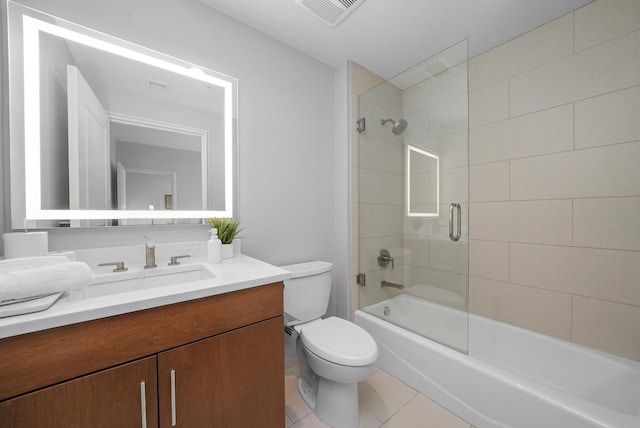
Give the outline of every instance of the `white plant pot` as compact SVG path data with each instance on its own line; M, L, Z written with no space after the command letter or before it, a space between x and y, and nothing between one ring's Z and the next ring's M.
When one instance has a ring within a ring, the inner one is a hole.
M233 243L229 244L222 244L222 248L221 255L222 259L232 258L234 256L233 247Z

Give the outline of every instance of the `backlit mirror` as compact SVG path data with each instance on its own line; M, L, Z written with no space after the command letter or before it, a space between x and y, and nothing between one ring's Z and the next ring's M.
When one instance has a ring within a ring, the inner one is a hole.
M68 22L9 1L9 58L10 78L12 227L94 226L200 222L203 217L230 217L234 215L235 156L237 116L237 79Z
M439 217L439 156L407 143L406 151L407 184L406 182L408 217Z

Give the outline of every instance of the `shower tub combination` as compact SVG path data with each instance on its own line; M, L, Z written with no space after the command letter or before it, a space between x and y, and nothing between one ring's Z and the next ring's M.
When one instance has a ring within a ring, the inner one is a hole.
M355 315L356 323L372 334L379 346L380 356L378 365L382 368L478 428L522 427L527 428L640 428L640 363L628 360L547 336L474 315L468 314L468 336L466 332L467 313L408 295L400 295L357 311ZM452 326L454 346L464 348L468 337L468 355L411 332L383 319L393 320L402 325ZM406 319L408 313L413 319Z

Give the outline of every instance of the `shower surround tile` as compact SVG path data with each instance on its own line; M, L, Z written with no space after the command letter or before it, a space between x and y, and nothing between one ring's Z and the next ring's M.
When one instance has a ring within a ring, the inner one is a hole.
M627 197L623 198L602 198L578 199L574 200L573 244L577 246L640 251L640 228L637 223L640 218L640 197Z
M472 202L509 201L509 172L510 166L509 162L494 162L489 164L474 165L469 168L469 197Z
M385 140L380 139L374 136L368 135L360 141L359 150L359 155L360 163L368 169L400 175L403 173L403 147L401 144L391 143Z
M406 89L403 94L403 114L410 115L418 111L427 109L461 95L466 95L467 81L467 67L465 63L461 65L454 67L434 77L416 85Z
M469 93L469 127L474 128L479 126L504 120L509 119L509 80L504 80L488 86L483 87Z
M640 306L640 288L637 284L640 273L640 252L572 247L511 243L509 256L510 282L565 293L601 299Z
M628 359L640 360L640 331L637 327L640 323L640 307L577 296L573 296L573 302L572 321L574 326L572 340L576 343L619 355Z
M482 278L505 282L509 282L509 248L510 244L506 242L475 240L470 240L469 245L469 275Z
M640 85L632 88L619 91L582 101L575 104L575 143L576 149L585 148L636 141L640 140L640 100Z
M469 155L471 165L514 159L573 150L574 141L573 124L573 105L566 105L475 128L470 130Z
M571 340L572 325L571 320L571 295L548 291L530 287L478 278L469 277L469 311L478 315L566 340Z
M434 106L429 109L429 138L436 138L466 130L468 125L468 100L466 95L460 96L443 102Z
M403 231L403 207L400 205L389 205L367 204L362 207L360 214L360 237L365 238L382 237L392 235L402 235Z
M510 78L509 104L511 117L521 115L589 98L640 84L640 73L636 72L640 69L640 30L595 46L549 64Z
M635 142L573 151L511 161L510 181L511 199L516 200L575 198L619 196L640 196L640 169L637 164L640 157L640 142Z
M361 168L359 177L360 183L360 190L359 199L361 204L379 204L402 205L404 198L402 190L403 186L402 176L398 174L394 174L364 169Z
M640 28L640 3L636 0L617 0L615 1L597 1L575 11L574 26L575 24L575 52L579 51L623 35Z
M572 245L572 200L566 200L554 200L474 203L470 204L469 224L470 234L470 239L493 241L520 242L559 245Z
M469 83L471 91L521 73L570 55L573 53L573 14L563 16L508 42L470 60L470 68Z

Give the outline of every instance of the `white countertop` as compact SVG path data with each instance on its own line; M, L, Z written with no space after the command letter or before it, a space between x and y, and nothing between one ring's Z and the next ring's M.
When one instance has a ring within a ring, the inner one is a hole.
M208 264L205 259L199 258L180 259L182 266L201 264L216 277L178 284L162 286L97 297L87 297L83 288L64 293L57 302L48 309L40 312L3 318L0 319L0 338L4 338L66 325L172 304L249 288L289 279L291 275L288 271L244 255L237 255L218 264ZM130 272L142 272L142 265L129 265Z

